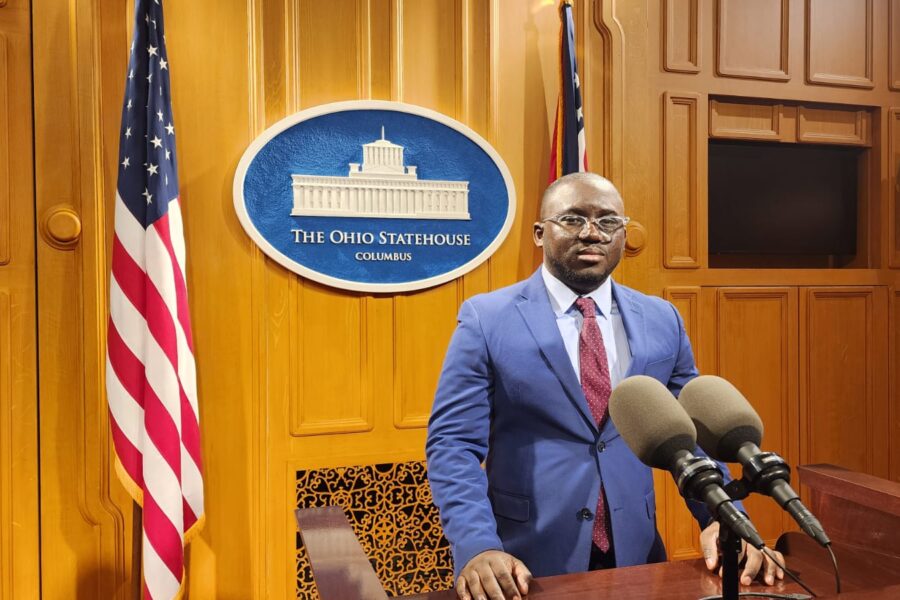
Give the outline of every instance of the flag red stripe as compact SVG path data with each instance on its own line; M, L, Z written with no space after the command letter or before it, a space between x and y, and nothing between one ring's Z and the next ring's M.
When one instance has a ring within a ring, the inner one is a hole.
M116 235L113 240L112 263L112 274L123 293L130 301L133 306L143 315L145 306L145 273L133 259Z
M131 351L120 335L114 321L110 318L108 326L108 352L113 371L124 388L139 406L143 407L144 366Z
M151 494L145 492L143 508L144 530L147 539L162 561L172 573L177 580L181 582L183 575L183 544L182 535L157 504Z
M146 306L145 317L148 329L151 334L165 354L176 374L178 365L177 352L177 340L174 321L163 298L153 283L152 279L148 275L146 290Z
M158 234L168 252L172 266L177 302L177 308L178 320L185 335L188 347L193 354L193 344L189 309L188 305L186 284L182 268L176 256L172 242L168 213L154 224ZM177 198L171 203L170 210L178 210Z
M110 419L111 432L115 447L116 453L122 466L131 478L133 482L139 486L143 487L142 462L142 456L140 452L123 433L114 419Z
M181 443L179 433L172 419L171 415L148 383L145 387L145 427L148 437L171 468L180 483L181 480Z
M198 518L194 513L193 510L187 501L182 497L183 506L183 510L184 530L187 531L197 522Z

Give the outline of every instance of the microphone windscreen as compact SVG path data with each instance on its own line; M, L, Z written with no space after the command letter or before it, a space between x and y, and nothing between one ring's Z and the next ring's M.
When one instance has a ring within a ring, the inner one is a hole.
M658 381L648 376L639 375L627 378L617 385L610 396L609 405L609 414L620 434L633 453L644 463L655 468L668 469L676 452L680 450L693 451L696 446L696 430L691 420L666 387Z
M763 433L763 425L759 416L743 395L728 381L719 377L706 375L694 378L683 387L678 400L693 421L696 428L698 445L712 458L727 462L738 462L737 453L742 444L750 442L760 446Z

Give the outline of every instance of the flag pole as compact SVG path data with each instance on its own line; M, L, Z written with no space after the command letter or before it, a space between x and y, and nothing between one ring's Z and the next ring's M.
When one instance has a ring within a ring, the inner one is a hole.
M132 592L132 600L142 600L142 513L142 509L137 501L133 501L132 508Z

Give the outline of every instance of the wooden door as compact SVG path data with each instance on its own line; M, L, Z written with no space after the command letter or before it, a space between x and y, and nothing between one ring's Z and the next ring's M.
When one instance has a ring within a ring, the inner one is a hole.
M33 188L31 94L31 29L29 0L0 0L0 599L39 598L37 409L36 386L34 213Z

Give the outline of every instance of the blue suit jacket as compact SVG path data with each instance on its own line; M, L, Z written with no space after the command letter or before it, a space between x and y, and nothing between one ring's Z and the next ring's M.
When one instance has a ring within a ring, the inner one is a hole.
M650 468L642 464L624 443L610 418L598 432L559 331L540 270L527 280L500 290L471 298L461 306L456 329L447 352L431 416L426 447L429 480L446 536L451 544L457 574L474 555L489 549L501 549L523 560L536 577L587 570L591 545L592 520L583 518L582 509L595 510L602 483L605 489L611 522L617 567L665 561L665 550L656 529L654 487ZM632 359L628 375L644 374L656 378L677 395L685 383L697 375L691 348L678 312L667 302L613 283L613 293L627 333ZM696 518L705 526L710 517L703 504L688 503Z

